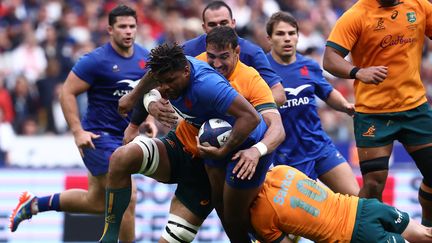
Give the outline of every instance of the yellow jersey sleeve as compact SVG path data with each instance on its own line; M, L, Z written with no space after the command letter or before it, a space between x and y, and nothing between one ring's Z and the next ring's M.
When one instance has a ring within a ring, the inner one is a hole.
M357 42L361 32L362 32L362 14L360 11L356 11L352 9L350 9L343 14L338 20L332 30L330 34L326 45L335 48L346 56L352 49L352 48Z
M229 78L230 84L241 94L254 106L257 111L262 111L268 109L275 109L277 108L270 88L264 80L255 69L246 65L239 61L238 62L233 72Z

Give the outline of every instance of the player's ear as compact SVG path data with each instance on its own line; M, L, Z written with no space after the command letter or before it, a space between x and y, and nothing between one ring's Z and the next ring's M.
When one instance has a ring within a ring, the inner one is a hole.
M237 45L236 49L235 47L235 53L238 54L240 53L240 45Z
M111 35L113 31L113 27L110 25L108 25L107 28L107 32Z
M186 65L184 71L184 73L185 77L189 75L190 73L190 66L188 65Z

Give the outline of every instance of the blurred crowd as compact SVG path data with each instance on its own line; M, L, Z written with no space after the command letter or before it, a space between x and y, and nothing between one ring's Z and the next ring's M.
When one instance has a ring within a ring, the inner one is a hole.
M209 0L144 0L124 1L102 0L1 0L0 6L0 149L7 141L6 134L32 135L43 134L63 134L69 132L59 104L58 94L66 77L76 60L83 54L108 41L108 35L106 31L108 12L119 3L124 3L136 9L138 16L138 30L136 42L149 49L163 42L182 42L203 33L201 26L202 22L201 12ZM315 59L320 63L327 36L339 16L356 1L352 0L225 0L232 8L239 35L260 45L265 51L269 50L265 30L265 24L270 15L278 10L289 11L297 18L300 25L298 51ZM335 141L350 141L353 137L351 118L341 113L333 111L321 103L320 113L324 129L330 134ZM422 71L423 79L429 92L428 96L432 98L432 50L432 43L426 42ZM326 73L328 79L348 100L353 101L352 81L337 79ZM81 111L86 105L85 95L80 98Z

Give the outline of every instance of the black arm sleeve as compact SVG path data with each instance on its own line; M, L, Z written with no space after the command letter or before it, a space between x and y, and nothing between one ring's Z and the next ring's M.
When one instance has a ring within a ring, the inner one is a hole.
M149 114L145 108L143 102L143 97L141 97L135 105L132 112L131 119L131 123L138 126L143 122L145 121Z

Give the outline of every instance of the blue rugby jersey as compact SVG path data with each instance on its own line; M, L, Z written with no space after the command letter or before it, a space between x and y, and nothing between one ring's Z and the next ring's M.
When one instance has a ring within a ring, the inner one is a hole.
M333 88L322 75L322 71L319 65L314 61L299 54L296 54L296 61L288 65L281 65L274 60L269 52L267 57L271 65L277 74L282 77L282 84L286 94L287 100L285 104L279 108L287 138L275 151L275 160L274 164L278 165L280 164L293 165L316 159L327 152L327 148L332 142L328 135L323 131L317 109L316 96L323 100L327 99Z
M79 60L72 69L72 72L91 86L87 92L88 96L88 107L84 117L82 119L82 123L83 129L91 131L102 131L117 135L122 135L130 120L119 115L117 111L118 105L118 100L124 95L131 91L138 83L140 79L147 71L145 67L149 57L149 52L145 49L134 43L134 54L130 57L126 58L118 54L112 47L110 43L107 43L102 46L83 56Z
M199 128L204 122L212 118L218 118L228 121L232 126L235 122L235 118L227 114L228 109L239 93L230 85L228 80L206 63L189 56L186 57L191 65L191 74L189 86L181 96L174 100L170 100L171 104L175 107L176 111L189 123ZM261 121L254 131L249 135L249 139L257 142L261 140L267 128L267 126L261 116Z

